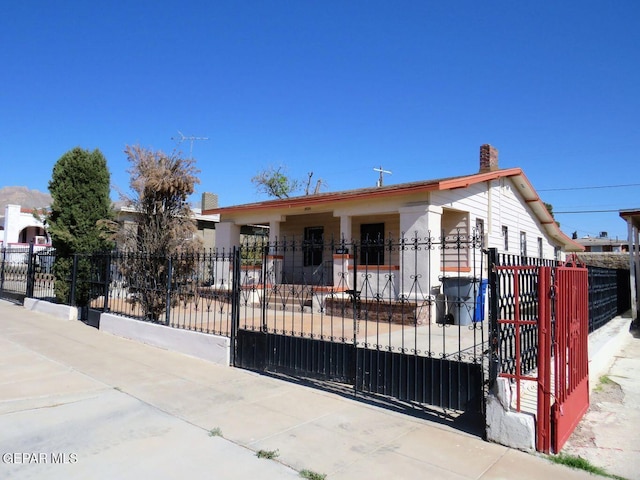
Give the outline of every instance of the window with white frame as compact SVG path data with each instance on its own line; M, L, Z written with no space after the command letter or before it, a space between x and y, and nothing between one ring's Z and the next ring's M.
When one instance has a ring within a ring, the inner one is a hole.
M484 219L480 218L476 218L476 229L475 233L480 243L481 248L484 248Z
M526 232L522 231L520 233L520 255L524 257L528 256L527 255L527 245Z
M539 258L543 258L543 239L540 237L539 236L537 240L538 246L538 254Z
M502 233L504 244L504 250L506 253L509 249L508 231L508 227L506 226L502 226Z

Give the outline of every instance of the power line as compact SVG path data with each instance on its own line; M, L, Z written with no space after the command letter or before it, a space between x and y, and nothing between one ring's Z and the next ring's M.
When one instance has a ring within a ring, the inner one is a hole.
M618 212L621 210L619 209L610 209L608 210L591 210L569 211L554 211L553 214L574 214L593 213L603 213Z
M616 188L631 187L640 186L637 182L636 184L623 184L613 185L599 186L577 187L556 188L542 189L535 189L539 192L548 191L565 191L582 190L595 189Z

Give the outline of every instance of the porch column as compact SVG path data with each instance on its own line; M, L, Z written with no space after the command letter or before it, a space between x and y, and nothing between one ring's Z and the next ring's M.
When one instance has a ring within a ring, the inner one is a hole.
M640 271L640 230L638 227L634 227L635 239L635 267L634 272L635 292L635 298L633 301L636 308L633 319L637 319L639 307L640 297L640 283L638 280L638 274Z
M232 222L219 222L216 226L215 230L216 232L216 247L225 251L230 251L235 246L240 247L240 226L239 226Z
M280 232L281 220L269 220L269 242L272 247L276 244L280 236Z
M435 300L435 295L440 294L440 251L437 247L431 250L423 249L418 252L409 249L400 253L404 257L399 264L405 268L400 272L401 280L401 294L407 295L410 300L410 295L415 297L416 289L412 289L414 281L420 282L420 290L426 295L432 295L431 300ZM419 205L399 209L400 219L400 230L406 242L410 243L416 237L420 243L426 242L430 236L434 242L438 242L441 230L442 215L443 211L442 207L431 205ZM432 305L431 318L435 323L435 301ZM415 254L419 255L417 263L413 261Z
M240 227L234 223L230 222L221 222L216 225L216 249L226 253L230 253L234 247L240 247ZM216 262L215 272L211 272L215 279L215 285L227 288L231 288L232 280L232 266L229 256L224 255L224 259L220 262Z
M352 216L344 215L340 215L340 233L341 237L337 241L339 242L343 240L348 244L352 243L353 238L352 233Z
M627 218L628 234L629 263L630 273L630 289L631 299L632 319L634 322L637 318L638 310L638 284L636 274L636 268L638 268L639 256L639 247L638 242L639 238L638 233L638 229L633 226L633 219L631 216Z

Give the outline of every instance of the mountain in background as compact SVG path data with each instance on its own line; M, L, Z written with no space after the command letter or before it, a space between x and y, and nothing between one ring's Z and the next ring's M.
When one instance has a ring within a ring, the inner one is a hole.
M26 208L41 208L50 206L52 202L52 198L48 192L46 193L36 190L32 190L24 186L0 187L0 216L4 216L5 206L9 204L19 205Z

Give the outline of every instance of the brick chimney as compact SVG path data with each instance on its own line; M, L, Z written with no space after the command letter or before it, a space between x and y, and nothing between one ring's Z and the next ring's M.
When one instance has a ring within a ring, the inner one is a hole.
M201 201L201 210L203 211L211 209L218 208L218 196L215 194L207 192L202 194Z
M498 164L498 150L492 146L488 144L483 144L480 148L480 173L484 173L497 170L499 169Z

